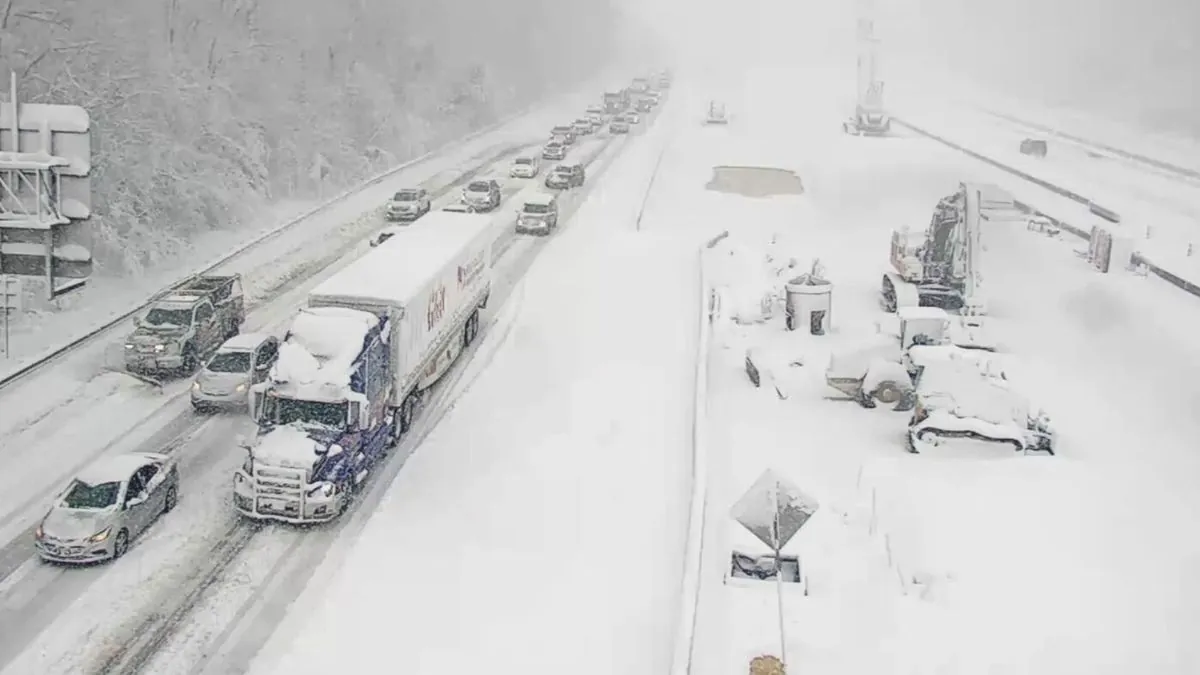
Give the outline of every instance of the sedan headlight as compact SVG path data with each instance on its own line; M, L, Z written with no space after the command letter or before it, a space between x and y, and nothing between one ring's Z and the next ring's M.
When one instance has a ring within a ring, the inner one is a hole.
M154 348L154 352L158 353L162 353L166 350L166 346L162 344L155 344L153 350Z
M41 523L39 523L35 530L34 534L36 539L39 540L43 539L45 534L43 527Z
M201 391L201 385L199 381L195 381L193 384L193 390L197 391Z
M111 532L111 526L87 538L90 543L99 543L105 541L109 536Z
M237 393L241 393L245 391L247 387L248 386L244 383L240 383L242 384L238 384L235 388L235 392Z

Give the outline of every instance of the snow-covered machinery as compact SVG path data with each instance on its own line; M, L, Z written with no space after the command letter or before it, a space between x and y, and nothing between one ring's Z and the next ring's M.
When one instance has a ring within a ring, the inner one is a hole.
M917 233L904 229L892 232L890 256L891 269L882 276L881 303L885 310L891 312L906 306L937 307L967 316L981 316L986 314L986 303L982 294L981 257L981 213L982 187L962 182L956 192L939 200L925 233Z
M1055 435L1049 418L1042 410L1032 414L1028 399L1012 388L1005 379L983 369L976 363L950 359L929 361L923 368L915 388L915 403L908 433L909 452L918 453L957 439L966 439L1011 445L1017 452L1055 453Z
M259 427L255 439L243 445L249 451L245 464L234 475L235 508L246 517L298 523L327 521L339 516L373 467L411 426L421 395L439 380L477 336L480 327L479 312L490 292L493 230L490 216L436 211L401 231L310 291L306 307L294 317L267 380L251 388L251 412Z
M715 100L709 102L705 120L706 124L714 125L723 125L728 124L728 116L724 103Z
M857 41L858 56L857 61L856 102L854 117L842 123L845 133L863 136L884 136L890 132L890 118L885 111L883 101L884 84L879 77L878 39L874 36L873 11L873 3L869 0L860 0Z

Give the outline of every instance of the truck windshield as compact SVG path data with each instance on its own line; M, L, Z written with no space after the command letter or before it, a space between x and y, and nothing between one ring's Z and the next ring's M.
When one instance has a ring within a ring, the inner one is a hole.
M221 373L242 373L249 372L251 365L251 352L229 351L231 352L218 352L212 359L207 366L208 371Z
M277 423L286 425L294 423L313 424L336 428L342 428L346 425L347 413L347 405L343 402L338 403L307 401L274 397L275 408L273 417Z
M191 324L192 310L176 309L152 308L147 313L144 318L144 323L153 326L187 326Z

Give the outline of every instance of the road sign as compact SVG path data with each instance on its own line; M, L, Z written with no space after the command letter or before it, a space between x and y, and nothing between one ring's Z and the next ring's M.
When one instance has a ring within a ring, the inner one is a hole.
M797 487L768 468L762 474L733 507L731 515L757 538L774 551L780 551L815 513L819 506L816 500L806 495Z

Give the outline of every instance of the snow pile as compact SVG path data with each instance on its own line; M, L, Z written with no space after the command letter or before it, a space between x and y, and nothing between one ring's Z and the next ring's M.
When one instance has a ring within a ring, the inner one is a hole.
M289 426L277 426L262 437L252 450L255 461L260 461L269 466L309 470L317 459L316 451L320 444L307 436L305 432L297 428Z
M369 312L340 307L302 308L295 317L284 342L280 347L279 357L271 372L272 382L286 386L287 395L299 398L323 398L331 395L343 397L366 336L378 324L379 319Z
M948 362L927 368L922 375L919 389L922 399L928 407L941 409L963 419L976 419L998 425L1025 424L1028 412L1023 398L994 378L988 377L973 364Z
M713 286L720 289L723 308L735 323L760 323L772 317L783 297L785 284L799 274L799 262L785 253L786 249L779 237L773 238L766 246L754 247L731 236L719 242L707 255Z

